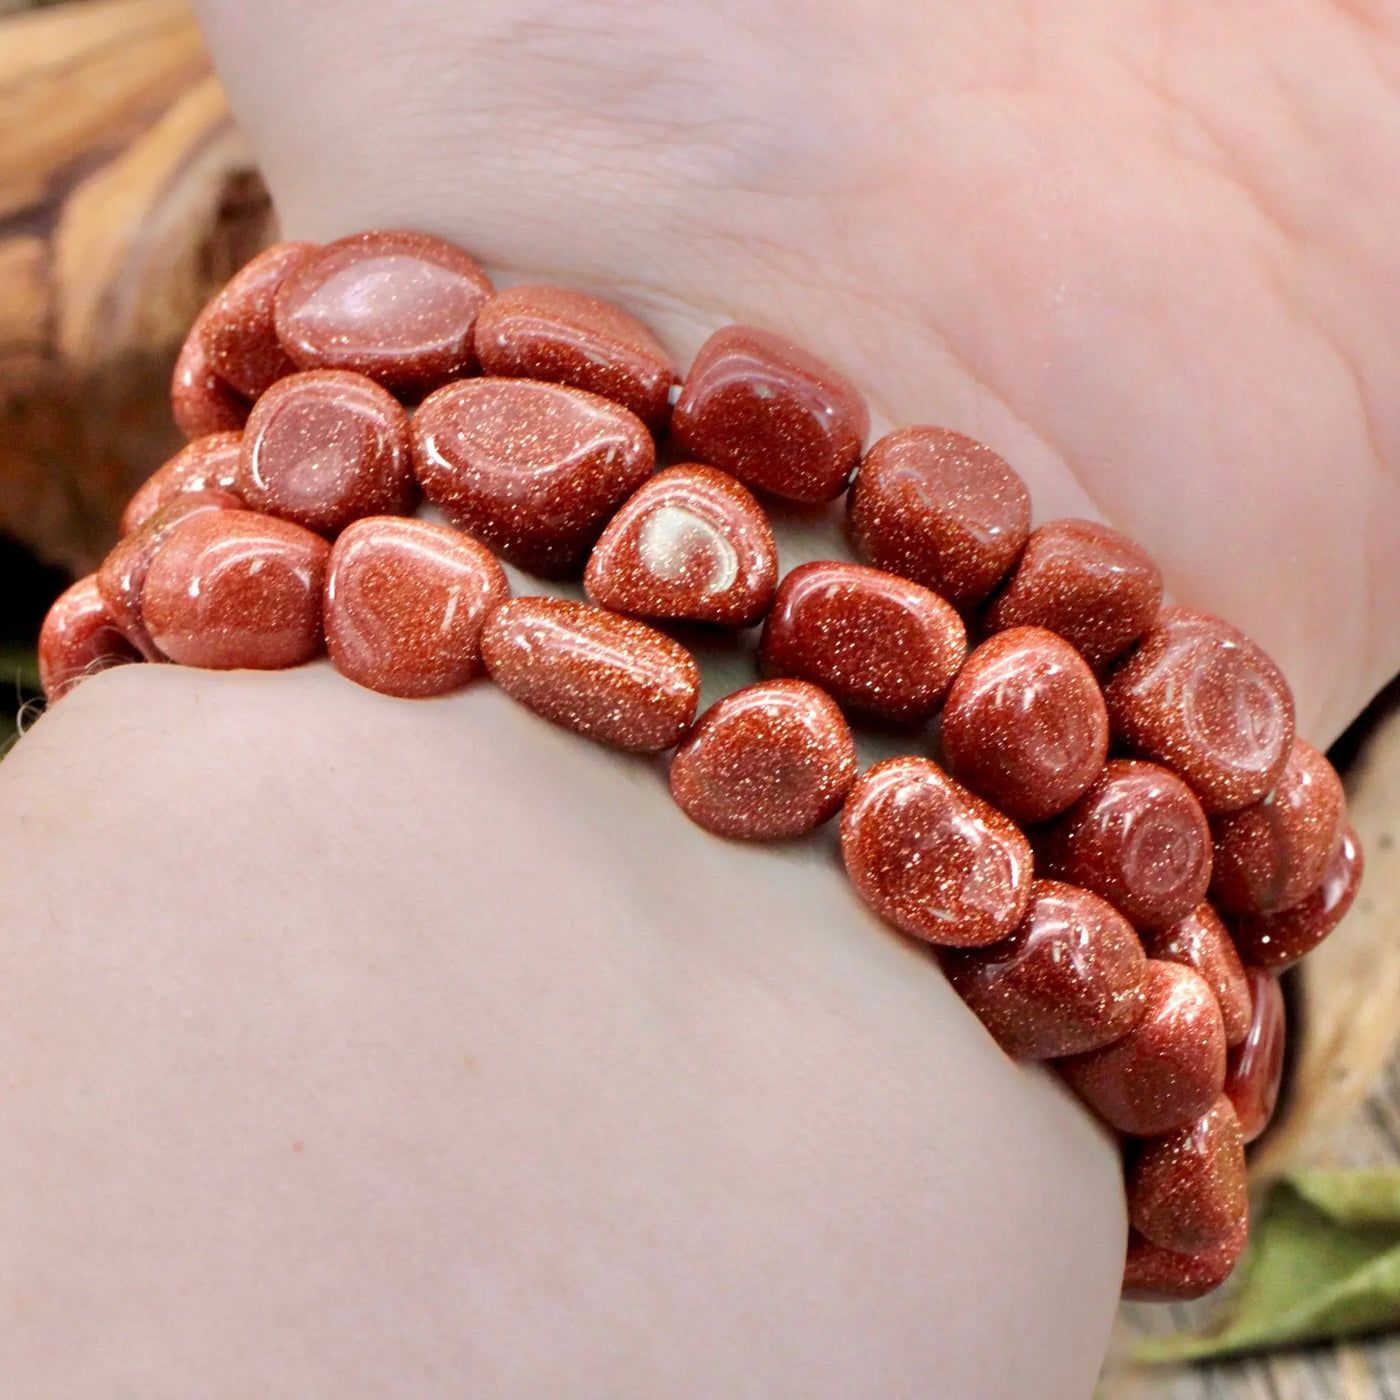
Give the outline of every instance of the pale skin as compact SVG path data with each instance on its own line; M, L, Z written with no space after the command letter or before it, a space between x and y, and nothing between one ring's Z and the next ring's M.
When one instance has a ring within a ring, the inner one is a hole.
M642 767L546 728L486 687L420 706L368 695L321 666L282 676L231 677L134 667L87 682L42 721L0 771L0 889L0 1366L17 1395L1023 1397L1088 1400L1113 1311L1125 1228L1114 1148L1050 1077L1006 1062L925 958L859 909L823 848L793 855L721 844L686 824ZM1390 390L1400 370L1400 7L1387 4L1034 4L525 0L202 0L201 13L237 112L260 154L289 236L320 238L390 224L452 236L505 278L553 280L611 297L646 317L683 363L713 326L737 318L785 332L844 369L868 395L879 424L942 422L992 442L1028 479L1039 516L1095 514L1138 536L1162 562L1173 597L1231 617L1273 651L1294 684L1303 734L1328 743L1400 664L1400 413Z

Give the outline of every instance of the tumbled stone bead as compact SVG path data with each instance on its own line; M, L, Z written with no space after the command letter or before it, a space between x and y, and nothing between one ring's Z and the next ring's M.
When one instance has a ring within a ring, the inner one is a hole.
M426 496L460 527L527 571L550 578L576 574L613 511L653 473L655 459L654 441L643 423L633 413L599 396L565 386L524 380L478 379L450 384L429 397L414 415L415 469Z
M1261 801L1241 810L1217 816L1212 822L1215 844L1212 897L1222 910L1232 914L1273 913L1297 903L1319 885L1338 842L1347 811L1341 780L1326 757L1302 739L1296 739L1276 787Z
M591 552L583 579L589 598L599 605L631 615L744 627L759 621L771 604L779 576L776 543L765 512L753 495L732 477L711 467L689 464L669 467L647 481L618 509Z
M821 686L848 712L866 720L899 724L924 719L940 705L966 654L966 632L959 616L942 598L918 584L866 566L835 561L815 561L798 566L782 578L760 641L762 663L771 673L797 677Z
M858 774L854 740L839 707L823 691L803 681L782 679L752 684L720 700L702 715L676 749L670 768L670 786L675 801L695 823L721 836L755 840L780 839L803 835L834 815Z
M655 432L663 430L670 416L670 393L678 378L663 346L641 321L618 308L578 292L549 286L525 285L498 291L489 298L478 315L474 335L476 355L485 374L561 383L598 394L628 408Z
M1222 1094L1199 1119L1159 1137L1148 1140L1134 1154L1126 1180L1129 1221L1142 1237L1161 1248L1181 1253L1200 1253L1224 1247L1248 1221L1248 1193L1243 1134L1231 1100Z
M411 430L408 416L395 398L370 378L346 371L320 370L292 374L273 385L257 402L244 433L235 489L250 507L331 536L364 516L400 514L409 509L416 498Z
M1210 879L1212 852L1210 829L1205 815L1186 782L1164 768L1138 761L1110 760L1087 792L1052 827L1038 835L1038 852L1046 873L1092 890L1115 906L1138 927L1167 927L1190 914L1204 899Z
M1075 646L1091 666L1098 667L1118 656L1149 629L1157 615L1163 595L1163 579L1157 565L1139 544L1112 528L1087 520L1059 519L1035 529L1006 588L991 604L983 621L993 631L1032 624L1052 630Z
M1286 1011L1284 998L1277 977L1265 969L1249 968L1247 973L1251 1002L1251 1014L1245 1038L1231 1053L1228 1060L1225 1093L1233 1105L1246 1143L1258 1139L1272 1119L1282 1083L1286 1044Z
M411 231L365 232L327 244L292 270L279 289L275 304L275 324L281 345L300 369L331 368L359 372L394 390L409 393L424 393L471 369L474 363L473 333L477 315L493 289L477 263L466 252L438 238Z
M209 367L239 394L254 400L296 368L279 342L274 321L274 299L284 279L316 250L317 245L306 242L284 242L264 250L238 271L201 313L193 332L200 340Z
M1125 1300L1151 1302L1187 1301L1200 1298L1220 1287L1234 1270L1248 1240L1248 1225L1246 1220L1225 1244L1216 1249L1194 1254L1184 1254L1166 1250L1146 1240L1135 1232L1130 1233L1122 1291Z
M845 488L859 457L870 422L866 405L854 387L834 369L779 336L749 327L731 324L714 333L700 349L686 377L672 416L672 439L684 453L730 473L748 485L797 502L818 503L835 499Z
M281 669L312 660L322 648L321 601L329 546L321 537L293 523L248 511L220 510L197 514L180 521L164 540L149 567L141 597L146 629L159 651L177 664L212 669Z
M1212 988L1220 1004L1227 1046L1240 1045L1248 1031L1251 1014L1251 995L1246 972L1225 924L1210 903L1204 902L1175 924L1143 931L1142 940L1150 958L1180 963L1194 968Z
M1109 733L1107 713L1098 682L1079 653L1063 639L1039 627L1024 627L1002 632L978 646L961 666L942 710L942 745L954 777L1017 821L1035 823L1056 816L1080 798L1104 769Z
M482 636L482 655L491 678L515 700L554 723L602 743L638 753L656 753L676 743L695 717L700 677L694 659L679 643L641 622L586 604L556 598L520 597L506 603L491 614Z
M428 522L387 516L360 519L338 537L330 553L324 601L324 628L329 658L344 676L370 689L398 697L419 698L443 694L461 687L481 669L480 638L488 613L511 595L504 571L488 549L459 532Z
M1259 801L1276 785L1294 741L1294 705L1289 687L1275 664L1239 630L1214 616L1184 608L1163 609L1135 652L1115 670L1105 689L1114 736L1139 755L1174 769L1190 783L1208 813L1231 811Z
M850 535L857 552L869 563L925 585L961 609L978 605L1004 580L1024 548L1030 531L1031 505L1028 489L1008 464L991 449L959 433L938 427L916 426L893 431L875 443L865 455L848 498Z
M98 590L95 574L79 580L62 593L51 606L42 625L37 647L37 657L41 688L50 703L56 702L84 678L115 665L140 661L141 655L116 626Z
M1090 1051L1111 1043L1128 1032L1143 1013L1144 949L1130 925L1108 903L1083 890L1054 881L1038 880L1033 883L1029 910L1012 935L986 948L943 953L943 967L955 989L1007 1053L1021 1059L1050 1059Z
M210 365L198 335L197 321L177 357L172 376L170 393L173 418L187 439L195 439L216 433L241 430L251 409L251 402L218 377Z
M1184 965L1148 959L1144 977L1145 1010L1134 1028L1111 1046L1060 1061L1064 1075L1079 1097L1116 1130L1134 1136L1157 1136L1183 1126L1205 1113L1223 1089L1226 1069L1226 1049L1221 1011L1212 990L1199 974Z
M903 933L943 947L979 947L1009 936L1024 916L1031 898L1032 854L1026 838L1009 819L959 785L930 760L906 756L880 762L859 778L848 796L842 813L841 844L847 871L859 895L877 913Z
M120 524L123 536L139 528L180 494L213 490L233 493L237 477L242 438L242 432L231 431L210 434L192 441L153 473L133 495L123 511Z
M1364 859L1359 839L1348 825L1334 849L1320 885L1297 904L1272 914L1239 916L1231 921L1231 932L1244 963L1277 970L1291 966L1322 942L1339 924L1353 903L1364 872Z

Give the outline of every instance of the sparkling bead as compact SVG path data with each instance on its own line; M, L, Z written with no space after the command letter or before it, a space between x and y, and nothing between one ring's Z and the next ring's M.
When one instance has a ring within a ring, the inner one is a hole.
M1126 1300L1159 1302L1184 1301L1200 1298L1220 1287L1232 1273L1247 1243L1249 1226L1244 1222L1224 1246L1197 1254L1183 1254L1165 1250L1151 1243L1135 1232L1130 1234L1123 1284L1123 1296Z
M1105 690L1114 735L1139 755L1173 768L1189 782L1208 812L1230 811L1258 801L1274 787L1288 758L1294 739L1294 706L1287 683L1273 662L1241 632L1216 617L1182 608L1164 609L1133 655L1115 671Z
M188 439L195 439L216 433L241 430L251 409L251 402L218 377L210 365L198 336L196 324L178 355L171 380L171 403L173 419Z
M852 714L875 722L904 723L926 718L940 704L965 657L966 633L960 617L943 599L922 586L866 566L833 561L817 561L797 566L782 580L764 629L761 646L762 663L773 673L798 677L819 685Z
M777 550L768 517L752 494L735 479L715 469L697 464L670 467L647 481L619 508L593 549L583 578L588 597L601 606L637 616L703 622L742 627L756 623L770 607L777 584Z
M613 511L653 473L654 443L644 424L631 412L601 397L569 387L522 380L480 379L449 384L425 401L414 418L416 472L428 498L455 523L522 568L548 578L576 574Z
M798 502L817 503L834 500L844 489L859 458L870 421L865 403L851 384L835 370L777 335L733 324L718 331L702 346L685 380L672 417L672 438L684 453L729 472L748 485Z
M1150 958L1175 962L1194 968L1212 988L1220 1005L1227 1046L1236 1046L1246 1037L1251 1017L1251 995L1246 973L1227 928L1212 905L1205 901L1175 924L1142 933L1142 940Z
M141 597L145 624L157 649L177 664L213 669L279 669L307 662L322 650L321 600L329 546L322 538L293 523L247 511L217 510L196 514L179 522L165 538L150 565Z
M482 655L491 678L514 699L554 723L602 743L640 753L656 753L676 743L695 717L700 676L693 658L681 645L647 625L587 604L551 598L521 596L493 611L482 636Z
M324 628L329 656L341 673L365 687L389 695L417 698L443 694L459 688L481 669L480 637L488 614L511 594L503 569L488 549L456 531L426 522L388 516L360 519L338 537L330 553L324 604Z
M977 647L965 661L948 695L942 715L942 745L956 779L1019 822L1041 822L1062 812L1084 794L1103 769L1108 745L1108 714L1096 679L1079 653L1060 637L1036 626L1003 631Z
M846 869L858 893L871 908L902 932L939 946L980 947L1010 935L1029 907L1032 879L1032 855L1027 839L1010 820L956 783L930 760L906 755L879 763L857 780L846 801L840 828Z
M1033 883L1030 907L1012 936L983 949L943 953L943 968L957 991L1009 1055L1024 1059L1049 1059L1090 1051L1114 1042L1129 1031L1143 1013L1144 952L1134 930L1110 905L1086 891L1053 881L1038 880Z
M37 650L40 684L49 703L56 702L83 679L110 666L142 660L141 655L127 640L115 624L98 590L95 575L88 575L70 586L51 606L42 625Z
M237 477L242 438L242 432L217 432L194 440L158 469L132 496L121 516L121 533L125 535L141 527L159 510L182 493L215 490L233 493Z
M1157 1136L1183 1126L1206 1112L1224 1088L1226 1051L1221 1013L1213 991L1199 974L1184 965L1148 959L1144 978L1145 1010L1135 1027L1113 1045L1061 1061L1061 1068L1076 1093L1109 1124L1120 1132L1136 1136Z
M1228 1060L1225 1093L1233 1105L1246 1143L1258 1139L1272 1119L1282 1082L1286 1043L1286 1014L1284 998L1276 975L1259 968L1250 968L1247 973L1251 1002L1251 1012L1247 1033L1242 1043L1231 1052Z

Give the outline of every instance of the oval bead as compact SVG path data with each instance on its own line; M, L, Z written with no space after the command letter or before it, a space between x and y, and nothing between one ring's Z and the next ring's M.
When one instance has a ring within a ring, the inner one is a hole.
M846 869L859 895L874 911L904 933L941 947L979 947L1006 937L1016 928L1030 904L1033 858L1026 838L1008 818L962 788L929 760L910 756L879 762L859 779L846 799L841 822L841 842Z
M965 657L966 631L957 613L942 598L919 585L867 566L834 561L813 561L791 570L780 584L763 631L760 656L769 672L805 679L824 688L849 713L875 722L902 723L924 719L939 706Z
M241 430L251 409L251 402L218 377L210 365L199 337L197 321L178 354L172 375L170 392L172 415L177 425L189 440L220 432Z
M289 522L247 511L215 510L182 519L169 533L150 564L142 594L144 620L155 647L175 663L209 669L282 669L311 660L322 650L321 601L329 546L321 537Z
M121 531L123 535L138 529L160 510L182 493L213 491L234 492L242 439L242 432L220 432L201 437L189 443L148 478L130 499L121 516Z
M1107 711L1098 683L1081 655L1063 639L1039 627L1024 627L1002 632L979 645L964 662L943 705L941 738L953 776L1017 821L1042 822L1064 811L1085 793L1104 768L1109 734Z
M781 337L747 326L729 325L714 333L699 351L684 382L672 416L672 440L687 455L726 471L748 485L797 502L818 503L834 500L844 490L860 455L869 424L867 405L852 385L832 368Z
M720 700L703 714L675 750L670 769L670 790L679 807L697 824L721 836L753 840L783 839L804 835L834 815L858 775L854 740L839 707L819 688L797 680L775 680L750 685Z
M424 393L473 368L473 333L477 315L493 289L479 266L466 252L440 239L410 231L363 232L328 244L294 268L282 283L275 300L275 322L279 341L297 367L343 369L361 373L396 391Z
M1250 968L1247 973L1251 1002L1251 1014L1245 1038L1228 1058L1225 1093L1233 1105L1246 1143L1252 1142L1262 1134L1272 1118L1278 1099L1284 1070L1286 1041L1286 1011L1284 998L1276 975L1259 968Z
M663 346L641 321L620 309L578 292L549 286L525 285L494 292L480 311L474 333L476 355L485 374L560 383L595 393L629 409L655 432L663 430L670 416L670 392L678 377Z
M481 669L480 637L488 614L511 595L504 571L488 549L458 532L428 522L394 517L370 517L353 523L338 537L330 553L324 601L324 629L330 661L349 679L380 693L412 699L440 695L461 687Z
M996 452L964 435L938 427L916 426L892 432L875 443L865 455L848 498L850 535L857 551L868 563L925 585L961 609L978 605L1003 581L1024 549L1030 532L1031 500L1024 482Z
M453 383L427 398L414 417L415 471L427 497L458 525L525 570L548 578L576 574L610 516L652 473L655 461L654 443L644 424L626 409L598 396L568 387L525 380L483 379Z
M943 968L955 989L1007 1053L1021 1059L1051 1059L1098 1049L1126 1035L1143 1013L1144 950L1131 926L1105 902L1086 891L1054 881L1035 880L1027 913L1011 936L984 949L943 953Z
M1231 1239L1217 1249L1194 1254L1183 1254L1163 1249L1134 1232L1130 1234L1122 1290L1124 1300L1151 1302L1187 1301L1203 1297L1221 1286L1234 1270L1248 1240L1248 1222L1240 1226Z
M1221 1010L1227 1046L1235 1046L1242 1042L1248 1031L1251 1014L1251 994L1246 972L1227 929L1216 910L1208 902L1204 902L1175 924L1142 933L1142 940L1149 956L1154 959L1176 962L1191 967L1203 977L1216 995Z
M115 665L140 661L141 655L116 626L99 591L95 575L89 575L72 584L51 605L42 625L36 651L41 688L47 700L53 704L86 677Z
M1226 1050L1221 1012L1213 992L1198 972L1177 963L1147 960L1144 978L1145 1010L1134 1028L1113 1045L1061 1061L1063 1074L1080 1098L1112 1127L1130 1136L1156 1136L1184 1126L1206 1112L1223 1090L1226 1068Z
M656 753L674 744L693 721L698 701L699 671L693 659L683 646L647 625L587 604L554 598L520 597L506 603L491 614L482 636L482 655L491 678L515 700L554 723L602 743L638 753Z
M988 609L984 623L992 631L1027 625L1042 626L1064 637L1096 668L1120 655L1150 628L1158 613L1163 595L1163 578L1156 564L1143 548L1124 534L1091 520L1063 519L1049 522L1032 533L1010 582Z
M1274 787L1290 754L1294 738L1294 708L1291 693L1276 665L1239 630L1217 618L1186 608L1164 608L1134 654L1119 666L1105 688L1113 734L1137 754L1176 770L1189 782L1207 812L1230 811L1259 801Z
M244 433L235 489L252 508L331 536L364 516L399 514L409 509L416 497L410 424L407 414L392 395L368 377L344 371L322 370L290 374L273 385L256 403Z

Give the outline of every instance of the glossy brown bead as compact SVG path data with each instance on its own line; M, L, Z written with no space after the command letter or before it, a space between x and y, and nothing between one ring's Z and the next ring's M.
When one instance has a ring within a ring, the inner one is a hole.
M241 430L251 409L251 402L218 377L210 365L199 336L197 321L178 355L172 376L170 392L172 415L177 425L187 438L195 439L216 433Z
M242 439L242 432L219 432L195 439L159 468L132 496L121 516L121 530L124 535L138 529L161 509L181 494L214 490L233 493L237 478Z
M1228 1060L1225 1093L1233 1105L1246 1143L1259 1138L1271 1120L1278 1100L1284 1069L1286 1041L1286 1013L1284 997L1276 975L1263 969L1251 967L1247 973L1251 1002L1251 1015L1245 1038L1231 1053Z
M1184 1254L1162 1249L1135 1232L1130 1233L1122 1291L1125 1300L1151 1302L1187 1301L1203 1297L1221 1286L1233 1272L1248 1241L1248 1222L1240 1225L1234 1235L1221 1247L1196 1254Z
M344 676L370 689L397 697L420 698L447 693L467 683L481 668L480 638L488 614L511 595L504 571L488 549L456 531L423 521L391 517L371 517L353 523L338 537L330 553L324 601L324 628L329 658Z
M685 454L729 472L748 485L797 502L818 503L835 499L844 489L858 461L869 425L867 405L851 384L835 370L776 334L733 324L716 331L700 349L686 377L672 416L672 439Z
M1116 669L1105 690L1114 735L1137 754L1176 770L1190 783L1208 813L1231 811L1259 801L1276 785L1294 741L1294 705L1288 685L1274 663L1238 629L1210 615L1183 608L1164 609L1135 652Z
M972 439L941 427L915 426L889 433L867 451L848 497L850 533L855 548L866 562L927 586L961 609L983 601L1013 568L1030 533L1031 500L1024 482L998 454Z
M1302 739L1296 739L1277 785L1260 803L1216 817L1212 823L1215 841L1212 899L1226 912L1234 914L1269 914L1296 904L1319 885L1339 840L1346 815L1346 802L1340 778L1326 757Z
M322 370L292 374L273 385L256 404L244 433L235 489L250 507L331 536L364 516L399 514L410 508L416 496L411 430L407 414L393 396L368 377L344 371Z
M70 586L51 606L42 625L37 647L37 657L41 688L50 703L57 701L82 680L113 665L141 661L141 655L116 626L98 589L95 575L88 575Z
M321 537L290 522L246 511L222 510L199 513L179 522L166 537L150 565L142 595L144 622L157 649L175 663L210 669L282 669L314 658L322 649L321 602L329 547Z
M1098 667L1120 655L1150 628L1160 608L1164 584L1158 566L1140 545L1114 529L1088 520L1062 519L1049 522L1032 533L1010 582L988 609L984 623L993 631L1032 624L1057 632L1079 650L1091 666Z
M1196 971L1179 964L1148 959L1144 977L1145 1010L1134 1028L1113 1045L1061 1061L1062 1072L1079 1096L1117 1131L1136 1136L1157 1136L1183 1126L1205 1113L1224 1088L1227 1051L1220 1009L1212 989Z
M595 393L628 408L655 432L663 430L670 416L670 392L678 377L663 346L639 320L620 309L576 291L529 284L498 291L483 305L473 332L477 357L486 374L560 383Z
M654 443L644 424L631 412L599 396L565 386L525 380L483 379L453 383L429 397L414 415L415 468L424 492L452 521L523 569L549 578L576 574L612 513L653 473L655 459Z
M1025 627L1002 632L978 646L961 666L942 710L942 745L954 777L1017 821L1035 823L1057 816L1083 795L1104 768L1109 734L1107 712L1098 683L1082 657L1068 642L1043 628Z
M670 788L676 802L694 822L721 836L755 840L780 839L803 835L834 815L858 774L854 740L839 707L821 690L802 681L781 679L749 685L717 702L701 716L676 749L670 768Z
M543 597L521 597L506 603L491 614L482 635L482 653L489 675L510 697L556 724L604 744L639 753L655 753L674 745L695 718L700 678L693 658L681 645L645 624L583 603Z
M491 285L474 259L460 249L437 238L411 231L364 232L326 245L294 269L282 283L274 303L278 340L299 369L340 368L365 375L396 391L422 394L469 370L474 366L473 335L477 315L491 292Z
M924 719L940 705L966 654L966 633L960 617L943 599L920 585L866 566L834 561L816 561L798 566L786 575L779 586L762 635L760 658L769 672L805 679L824 688L849 713L876 722L903 723Z
M846 870L862 899L878 914L907 935L944 947L981 947L1009 936L1024 916L1031 898L1032 854L1026 838L1010 820L959 785L928 759L906 756L880 762L856 781L842 810L841 841Z
M1012 935L986 948L943 954L943 968L957 991L1007 1053L1022 1060L1058 1058L1100 1048L1126 1035L1143 1013L1144 949L1130 925L1110 905L1086 891L1054 881L1038 880L1033 883L1029 910Z
M1251 994L1246 972L1227 929L1216 910L1206 901L1183 918L1167 927L1143 931L1142 940L1149 956L1155 959L1176 962L1194 968L1212 988L1219 1003L1228 1047L1240 1044L1248 1032L1251 1015Z

